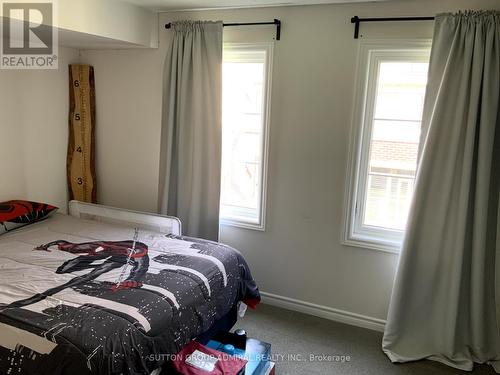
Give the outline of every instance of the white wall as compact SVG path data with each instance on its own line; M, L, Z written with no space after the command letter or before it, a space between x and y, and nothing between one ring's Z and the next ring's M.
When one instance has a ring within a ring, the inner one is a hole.
M54 18L51 25L59 29L63 45L71 47L79 47L83 45L93 45L100 44L99 40L130 47L137 46L158 48L158 17L156 12L121 0L51 0L54 5ZM0 16L11 17L23 21L17 14L10 15L3 15L0 7ZM47 19L41 22L47 23Z
M161 28L164 23L179 19L221 19L225 21L259 21L279 18L283 21L282 40L275 43L270 144L267 231L263 232L227 227L222 227L222 240L241 250L251 265L261 290L284 296L385 320L397 259L395 255L364 249L342 246L340 241L349 133L352 119L356 60L359 41L353 40L352 16L393 16L432 15L438 12L472 8L500 8L497 0L427 0L380 3L271 8L160 14L160 49L139 51L83 51L82 60L94 65L96 72L97 102L97 169L100 203L149 211L156 211L158 196L158 174L160 139L162 65L171 33ZM431 38L432 22L362 24L360 33L366 38ZM270 40L274 35L274 27L224 29L225 41L249 41Z
M161 73L164 54L163 50L136 50L82 51L82 63L92 63L95 69L96 91L96 170L98 182L98 202L109 205L153 212L157 211L161 105Z
M17 88L22 76L18 74L18 71L2 71L0 74L0 112L1 116L0 125L0 201L12 199L15 192L24 198L26 191L26 187L24 175L23 123L20 99L21 94Z
M0 122L0 201L11 199L27 199L54 204L65 211L67 205L66 156L68 129L68 64L78 62L78 50L60 47L59 52L59 70L0 70L0 111L2 118Z
M113 0L58 0L58 20L56 26L62 29L69 30L84 34L97 35L102 37L148 47L158 47L158 18L155 12L129 3L125 1Z

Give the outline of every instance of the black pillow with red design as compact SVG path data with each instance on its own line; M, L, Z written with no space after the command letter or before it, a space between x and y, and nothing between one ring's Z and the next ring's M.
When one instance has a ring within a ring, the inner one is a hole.
M57 210L57 207L47 204L21 200L10 200L12 201L0 202L0 234L11 230L21 226L28 225L41 220Z

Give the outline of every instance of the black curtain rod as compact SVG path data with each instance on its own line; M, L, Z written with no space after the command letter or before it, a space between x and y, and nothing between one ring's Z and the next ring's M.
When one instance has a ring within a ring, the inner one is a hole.
M396 17L374 18L361 18L357 16L351 17L351 23L355 23L354 35L354 39L359 39L359 27L361 22L382 22L405 21L417 21L434 20L436 17Z
M281 21L278 19L274 19L273 21L269 22L258 22L238 23L224 23L223 26L225 27L230 26L228 27L235 26L243 26L264 25L276 25L276 40L280 40L281 34ZM170 29L172 26L171 22L164 25L166 29Z

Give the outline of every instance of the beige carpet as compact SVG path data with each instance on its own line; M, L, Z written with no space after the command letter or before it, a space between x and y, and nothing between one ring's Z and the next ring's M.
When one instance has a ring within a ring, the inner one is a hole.
M276 373L285 375L311 375L315 374L328 375L372 375L376 374L387 375L425 375L432 374L455 375L463 374L484 375L492 375L496 373L487 365L477 366L472 373L460 371L431 361L422 361L405 364L392 364L381 350L382 333L359 328L266 305L259 305L256 311L248 311L245 317L239 321L235 328L244 328L250 336L272 344L272 351L278 360ZM350 361L340 362L336 356L350 356ZM323 361L310 361L311 354L320 356Z

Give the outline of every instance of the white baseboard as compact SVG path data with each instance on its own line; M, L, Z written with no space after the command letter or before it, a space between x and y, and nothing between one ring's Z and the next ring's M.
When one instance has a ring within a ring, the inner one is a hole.
M319 317L342 323L373 330L383 332L385 325L385 320L380 319L367 316L346 311L325 306L303 301L266 292L261 292L262 302L266 304Z

